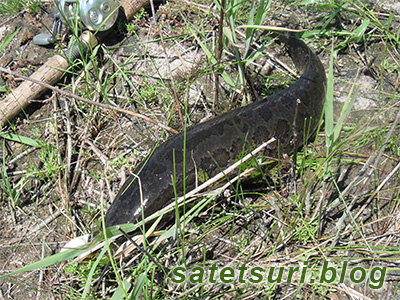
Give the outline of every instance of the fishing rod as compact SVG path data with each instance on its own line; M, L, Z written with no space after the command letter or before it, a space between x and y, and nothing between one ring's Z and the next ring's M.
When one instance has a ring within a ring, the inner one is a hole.
M69 24L76 19L83 26L84 30L76 43L62 54L58 54L52 57L29 77L32 81L26 80L16 88L10 91L8 95L2 100L0 100L0 127L7 125L22 111L29 105L31 100L37 99L48 89L43 85L38 83L41 82L50 85L55 85L65 73L71 62L80 57L82 52L86 52L99 43L98 37L105 38L119 18L130 21L138 10L149 5L150 0L124 0L120 4L118 0L94 0L90 1L82 0L55 0L58 9L54 15L53 24L50 34L39 34L34 39L35 43L41 45L47 45L55 42L55 36L60 30L62 23Z

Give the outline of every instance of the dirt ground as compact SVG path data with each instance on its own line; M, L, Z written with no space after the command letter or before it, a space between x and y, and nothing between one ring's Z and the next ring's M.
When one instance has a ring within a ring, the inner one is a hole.
M164 141L172 134L163 132L160 127L139 119L79 102L66 94L48 91L39 99L35 99L27 111L15 120L12 126L1 131L30 137L45 142L44 147L32 147L7 139L2 139L1 155L3 160L0 223L0 273L5 274L60 251L64 244L71 239L90 232L98 227L101 208L108 207L131 170L149 153L158 140ZM214 87L212 74L198 71L208 61L195 40L182 40L179 44L166 38L185 34L186 27L182 14L196 26L204 26L205 30L216 30L216 16L205 13L206 5L179 0L158 6L154 20L150 11L140 19L133 21L137 29L135 34L125 32L124 38L104 52L97 67L89 66L93 79L79 69L61 79L58 85L63 91L83 95L88 89L93 101L103 101L155 117L160 122L180 131L182 126L178 112L167 113L162 103L175 79L193 77L194 86L178 95L183 102L188 98L191 124L198 123L235 106L233 93L222 89L223 100L213 104ZM349 127L361 126L363 122L376 126L393 125L397 110L385 110L377 117L376 112L390 102L396 107L399 79L398 52L385 49L385 39L370 39L368 44L354 43L340 51L334 61L334 79L335 119L339 119L341 107L351 95L351 89L355 88L357 92L351 115L346 121ZM385 151L383 158L372 161L367 160L380 151L369 143L363 146L361 138L358 149L355 145L343 155L345 161L358 157L362 163L340 163L337 183L341 192L355 180L367 181L350 192L348 197L362 198L353 208L362 215L362 224L369 224L366 233L380 241L381 249L398 247L399 219L398 207L392 205L397 197L398 176L389 177L387 189L378 196L373 194L376 182L391 172L398 163L400 155ZM0 67L28 76L68 43L68 37L56 47L40 47L32 43L33 37L52 24L46 13L54 10L53 3L44 3L41 10L33 14L26 11L10 16L3 16L0 22L0 42L10 32L20 30L14 39L0 54ZM0 280L0 299L73 299L67 286L73 280L66 275L63 264ZM324 14L293 6L284 7L276 4L271 12L269 25L313 29ZM364 292L363 287L350 286L368 298L353 294L354 299L396 299L399 294L399 272L391 272L381 290ZM391 11L393 15L393 32L397 32L400 21L400 5L396 2L378 2L372 5L378 18L386 19ZM328 71L331 40L325 37L310 41L310 46L319 56ZM338 205L326 213L321 230L328 236L340 220L343 206ZM132 86L127 82L120 83L110 75L118 70L108 62L112 59L121 66L132 65ZM147 103L140 107L124 98L127 93L135 97L133 85L147 91ZM0 87L15 88L22 82L18 77L2 72L0 76ZM112 81L109 98L96 91L96 76ZM387 256L387 267L399 270L400 257ZM261 217L254 222L254 232L258 234L262 226L270 222ZM331 293L330 299L351 299L344 290ZM362 166L379 162L379 168L371 176ZM291 288L276 290L276 299L281 299ZM332 187L331 194L325 196L328 202L340 193ZM158 40L162 36L166 43L141 43L145 41ZM157 92L160 80L164 82L164 90ZM361 255L356 249L348 255L355 257ZM11 195L3 188L9 182ZM137 57L132 63L129 59L133 52ZM209 237L210 245L219 241ZM234 256L226 249L218 251ZM145 57L153 57L150 63ZM346 225L352 221L346 218ZM366 264L361 258L359 264Z

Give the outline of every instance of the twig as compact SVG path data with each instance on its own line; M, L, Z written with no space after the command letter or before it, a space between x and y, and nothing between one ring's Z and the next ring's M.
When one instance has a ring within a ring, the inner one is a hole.
M182 203L186 199L193 196L199 192L204 189L223 178L237 168L241 164L257 154L259 152L272 143L276 141L275 137L270 139L270 140L264 143L248 154L240 160L235 163L226 169L205 182L198 187L187 193L183 196L179 197L176 202L174 202L167 206L150 216L143 221L148 221L161 214L164 213L176 205Z
M152 255L146 250L138 245L120 226L117 226L117 228L124 236L127 239L141 252L146 256L161 270L163 270L163 268L160 264L160 263L156 261Z
M44 220L42 220L40 224L37 225L33 228L28 231L27 236L31 236L35 234L50 223L61 215L61 213L60 208L53 213L53 214L49 216Z
M124 109L120 108L110 105L96 102L74 94L64 91L59 88L53 86L44 82L17 73L2 67L0 67L0 71L32 82L39 85L43 86L46 88L75 99L89 104L104 108L105 109L118 112L140 118L151 123L160 127L174 134L178 134L178 131L160 123L144 115Z
M11 165L16 162L18 161L24 156L29 154L37 149L36 147L33 147L29 149L24 151L17 155L12 159L9 161L8 162L9 165Z
M89 147L96 155L104 165L107 170L111 172L115 173L116 171L113 167L109 165L108 160L109 162L109 158L104 154L88 139L87 138L86 142L89 146Z
M364 211L371 201L376 195L383 187L387 182L393 175L397 174L397 172L400 168L400 163L398 163L395 168L391 171L377 188L371 195L368 199L364 204L363 206L359 211L354 218L356 220Z
M65 111L65 115L66 131L67 139L66 144L67 142L66 149L66 163L65 174L67 181L68 182L69 182L71 170L72 152L72 136L71 138L72 133L70 116L70 112L69 108L68 101L64 101Z
M378 155L374 157L373 155L370 156L364 166L356 177L352 181L346 189L342 192L341 198L344 199L349 194L352 189L354 184L360 179L367 170L371 163L374 158L375 162L363 181L364 187L368 180L376 169L384 150L385 150L388 142L391 136L392 136L397 125L400 120L400 109L396 116L396 118L383 144L380 149ZM345 218L352 209L361 193L363 189L359 189L359 191L353 196L353 200L343 214L336 226L337 232L341 231L343 224ZM337 243L339 238L339 234L337 234L336 238L330 247L334 247ZM372 197L377 193L373 193L367 201L368 204L372 199ZM355 220L357 219L366 206L364 206L362 210L357 214ZM389 179L394 174L393 171L385 178ZM385 179L380 186L381 189L386 182ZM399 165L397 165L395 169L399 170L398 169ZM340 201L340 198L337 199Z
M41 292L42 288L41 287L43 280L43 275L44 271L42 267L40 270L38 282L38 289L36 299L39 300L43 297L41 297ZM45 256L45 238L46 237L42 236L42 243L41 256L41 260L43 260Z
M81 169L82 157L84 152L83 149L85 145L87 132L87 127L85 127L82 140L78 154L78 156L76 162L72 179L69 189L69 193L72 193L78 180L78 176L80 175Z

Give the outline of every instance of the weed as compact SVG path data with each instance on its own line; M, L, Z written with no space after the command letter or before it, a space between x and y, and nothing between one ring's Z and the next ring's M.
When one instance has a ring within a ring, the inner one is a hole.
M87 284L87 280L89 273L93 271L92 270L94 266L94 260L88 260L82 263L75 262L67 265L64 269L64 271L68 274L76 276L76 279L80 286L84 286ZM102 259L95 269L93 273L93 277L94 275L97 279L101 274L102 270L100 269L102 268L108 264L108 258L106 257Z
M39 7L39 2L36 0L5 0L0 2L0 15L11 15L17 13L23 8L27 8L30 13L34 13L38 11Z
M57 149L53 146L49 144L42 144L38 157L43 164L43 169L40 170L40 174L46 178L53 178L57 175L60 170L60 164L58 155L59 153Z
M132 21L133 22L131 22L124 24L120 24L125 27L127 32L130 34L136 34L137 29L138 27L137 23L146 16L146 12L144 8L143 7L139 9L139 10L135 15ZM120 30L120 32L123 32L123 30Z
M17 0L5 0L0 3L0 14L5 15L10 15L19 12L23 6L25 1Z
M15 183L11 179L8 175L4 157L3 158L3 162L1 166L1 173L2 181L0 181L1 192L3 196L7 200L10 205L15 214L15 209L20 205L21 201L21 195L27 182L26 177L23 177L20 179Z
M15 32L11 33L7 33L7 34L3 40L1 41L0 46L0 52L3 51L12 40L15 36L20 30L20 28L18 28ZM3 93L8 91L8 87L4 85L5 86L0 86L0 93ZM0 7L1 9L1 5Z

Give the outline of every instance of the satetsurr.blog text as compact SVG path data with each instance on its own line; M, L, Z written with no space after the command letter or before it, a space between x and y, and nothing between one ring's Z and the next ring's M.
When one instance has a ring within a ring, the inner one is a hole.
M385 281L386 267L375 267L368 269L358 267L348 268L348 262L344 261L341 266L330 266L328 261L324 261L319 272L314 268L310 271L306 261L301 267L286 266L265 268L258 266L249 267L243 264L234 268L229 266L227 267L217 267L215 263L209 267L194 267L189 270L182 266L176 267L172 270L172 275L171 280L176 284L187 282L194 284L198 284L206 282L213 283L231 283L235 281L243 283L259 284L263 282L274 283L289 283L297 281L301 283L309 282L310 283L318 282L322 284L342 283L347 279L356 284L363 283L368 280L367 284L372 289L380 289Z

